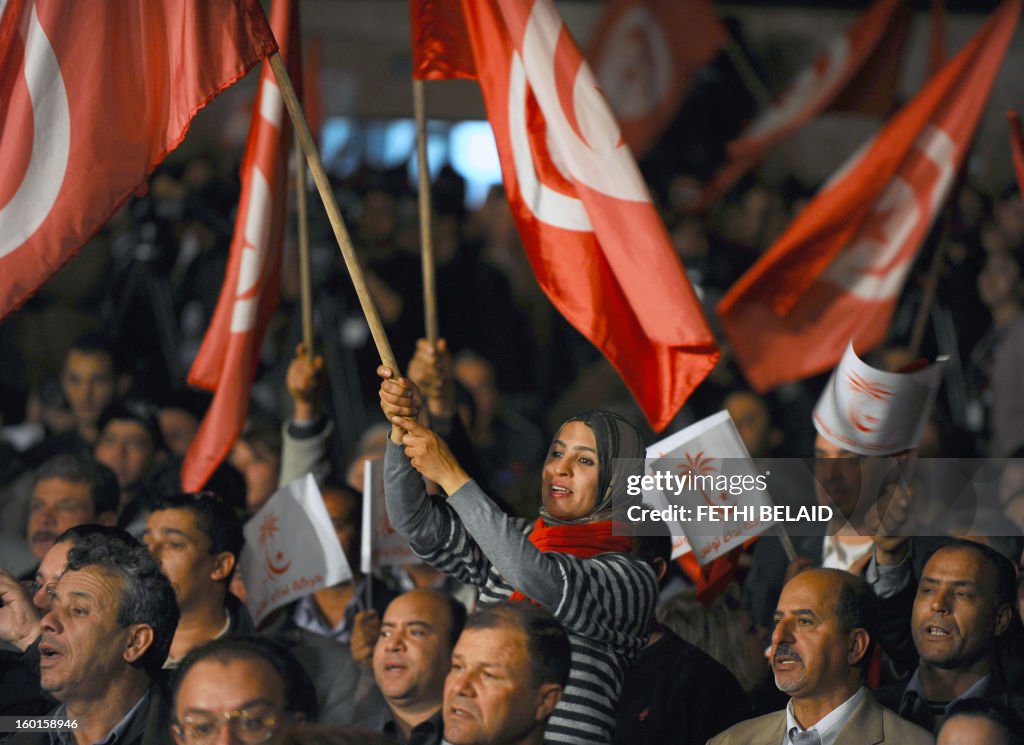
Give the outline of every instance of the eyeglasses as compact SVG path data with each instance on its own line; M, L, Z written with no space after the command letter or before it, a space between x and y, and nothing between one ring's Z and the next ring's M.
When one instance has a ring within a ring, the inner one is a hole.
M241 709L222 713L204 712L190 713L180 721L175 721L172 729L179 739L192 745L202 745L213 742L217 737L222 726L226 724L235 737L248 745L258 745L267 741L274 735L280 722L280 717L270 706L260 705L249 709Z

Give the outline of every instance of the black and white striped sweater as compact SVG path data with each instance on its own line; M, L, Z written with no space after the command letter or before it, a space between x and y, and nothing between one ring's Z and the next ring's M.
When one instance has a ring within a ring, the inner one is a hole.
M656 604L658 588L653 569L626 554L610 553L586 559L564 554L539 552L527 539L533 523L506 517L472 480L444 502L427 497L419 474L412 468L400 447L389 442L385 459L385 493L391 525L408 538L414 551L428 563L464 582L480 588L479 603L486 604L506 600L516 588L551 611L567 629L572 646L572 668L562 699L546 726L545 743L586 745L611 742L615 719L615 709L625 669L633 662L643 645L648 622Z

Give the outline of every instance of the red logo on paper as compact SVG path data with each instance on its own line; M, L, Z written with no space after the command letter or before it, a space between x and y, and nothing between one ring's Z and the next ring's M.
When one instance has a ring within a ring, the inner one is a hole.
M284 552L272 545L274 537L279 533L278 517L273 511L264 518L259 530L259 542L264 551L265 566L271 579L279 576L289 570L292 561L286 559Z

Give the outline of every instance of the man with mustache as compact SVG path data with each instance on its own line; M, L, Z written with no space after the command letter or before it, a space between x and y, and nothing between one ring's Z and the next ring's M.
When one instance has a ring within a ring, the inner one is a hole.
M841 570L818 569L801 572L784 586L775 614L771 653L772 665L777 687L792 697L787 709L740 723L711 740L712 745L849 745L862 742L925 745L934 741L930 733L902 719L877 703L865 685L865 670L874 642L878 602L864 580Z
M83 524L94 523L112 526L116 521L120 495L115 474L110 469L86 455L66 454L52 457L38 469L32 491L26 535L31 550L37 561L41 561L60 535L67 529Z
M568 635L560 623L547 610L526 602L512 602L491 606L470 616L452 654L451 669L445 682L443 714L445 740L453 745L542 745L546 722L560 699L569 674L571 653Z
M936 550L924 565L911 610L911 636L920 661L910 679L878 689L878 698L881 703L921 726L937 732L955 703L969 699L984 699L1024 711L1024 692L1008 673L1008 665L1014 662L1013 641L1019 645L1022 633L1020 617L1016 611L1017 581L1013 564L998 552L983 544L968 540L956 540Z

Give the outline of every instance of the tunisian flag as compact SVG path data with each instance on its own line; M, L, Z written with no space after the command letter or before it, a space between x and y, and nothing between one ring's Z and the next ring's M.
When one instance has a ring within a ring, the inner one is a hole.
M142 185L153 168L182 141L194 114L277 47L257 0L161 0L105 0L101 2L64 2L53 0L0 0L0 320L17 308L78 251L134 191Z
M211 323L188 377L189 384L216 392L214 398L188 451L182 467L182 486L187 491L199 490L231 449L245 422L252 383L266 326L278 303L287 188L287 158L291 139L282 97L269 62L264 62L241 170L242 189L225 279ZM293 82L302 79L298 42L298 7L292 0L274 0L270 21Z
M858 350L868 350L884 339L897 298L917 252L946 197L972 137L1020 13L1022 0L1006 0L965 48L931 79L918 95L889 121L882 131L848 161L768 251L728 292L717 308L725 330L748 381L759 392L833 368L851 339Z
M587 58L604 93L618 118L624 140L636 155L644 154L664 131L679 108L696 71L714 58L727 37L727 31L715 13L710 0L610 0L598 23Z
M772 148L830 107L845 111L862 111L884 115L888 113L886 103L894 99L902 50L909 31L911 13L904 0L877 0L850 29L830 41L826 50L798 75L779 99L756 117L743 131L738 138L726 145L728 160L707 186L696 209L707 209L749 170L760 162Z
M465 1L462 6L487 111L495 135L508 198L531 265L541 287L565 318L600 349L617 369L656 431L663 429L696 386L705 378L717 360L718 351L696 296L675 253L632 156L621 141L619 129L577 47L550 0Z

